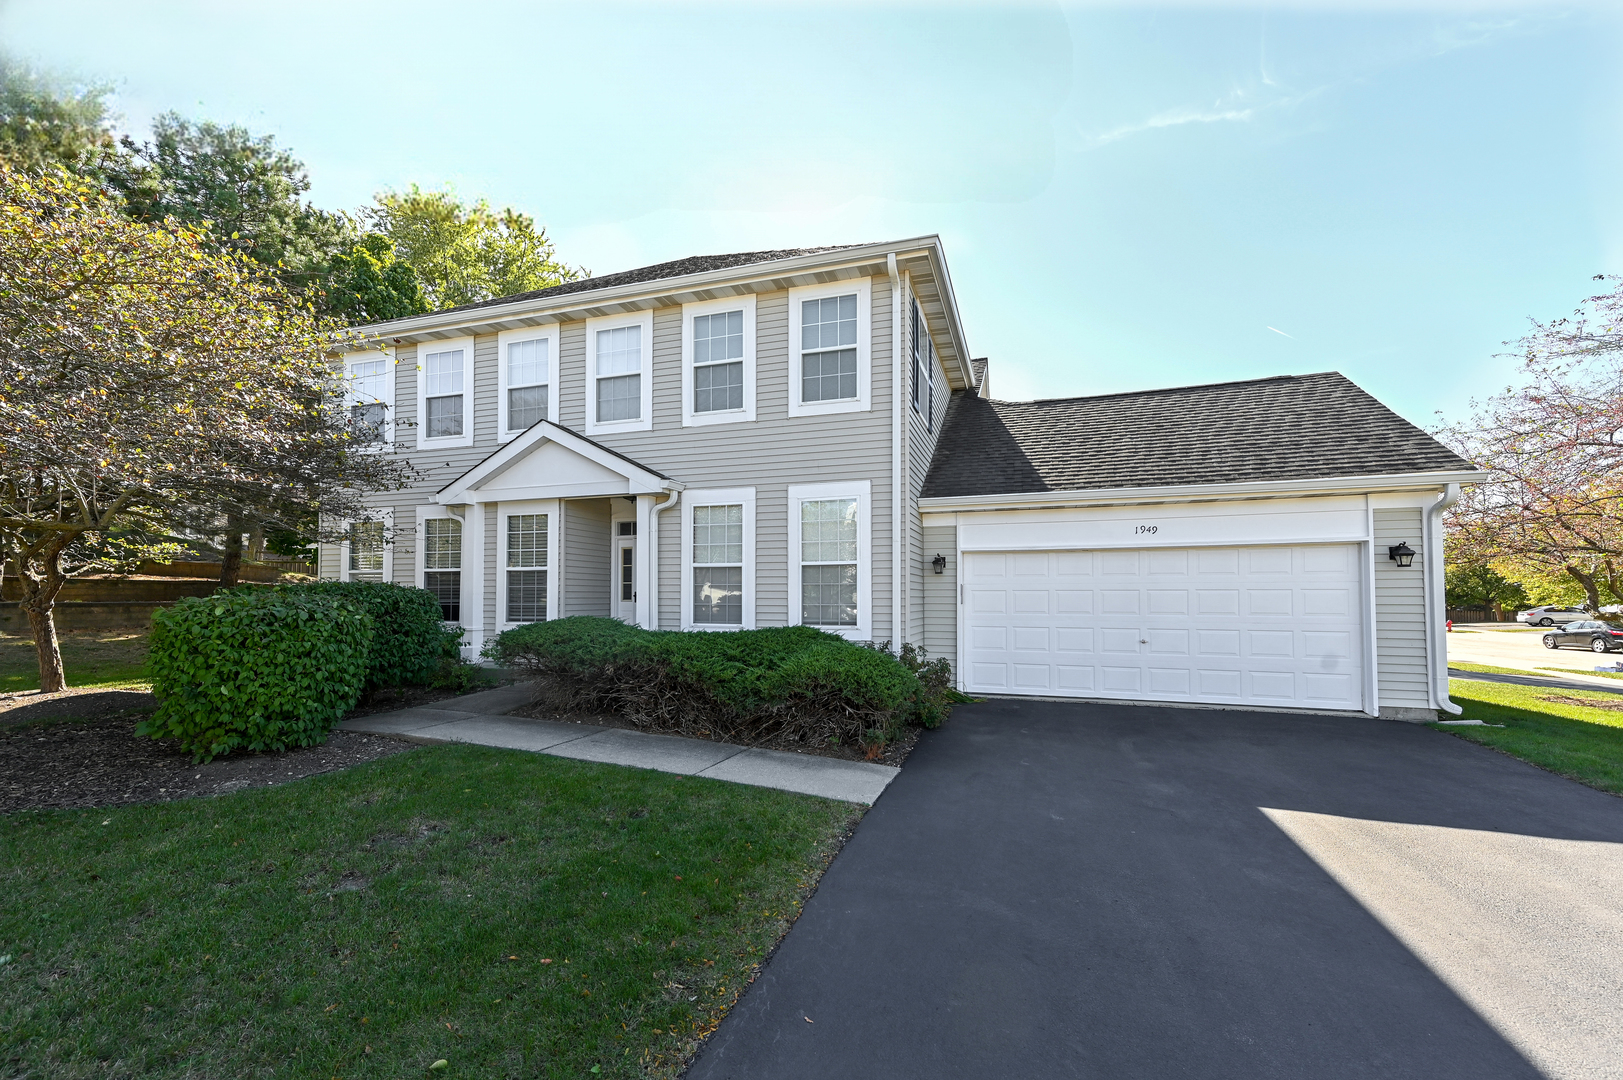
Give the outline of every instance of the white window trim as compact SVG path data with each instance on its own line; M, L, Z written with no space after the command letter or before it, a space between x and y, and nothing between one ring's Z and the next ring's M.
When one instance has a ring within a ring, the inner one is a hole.
M419 341L416 346L417 394L416 434L418 448L464 447L473 445L474 408L475 358L474 349L475 339L470 336L460 338ZM463 434L430 439L427 435L426 401L428 397L426 388L427 380L425 361L427 353L451 351L459 348L464 350L465 359L463 399Z
M755 516L756 488L689 490L683 492L681 510L682 519L681 550L681 629L686 630L719 631L756 628L755 595ZM743 505L743 570L742 623L734 625L695 623L692 616L693 594L693 511L696 506Z
M499 503L496 514L496 564L492 571L497 574L495 624L499 632L530 624L508 621L508 571L507 554L508 518L515 515L548 514L547 543L547 621L559 618L561 538L560 500L529 500Z
M816 627L855 640L872 640L872 538L871 483L867 479L844 482L789 486L787 490L789 535L789 623L799 625L802 615L801 511L801 502L854 497L857 501L858 527L857 576L857 625L853 627Z
M349 416L349 410L353 405L362 403L360 396L353 389L352 363L366 361L374 361L382 357L387 361L384 393L375 399L385 405L385 420L381 444L367 444L363 449L372 452L378 452L395 442L395 402L398 359L393 348L384 348L346 353L343 358L345 383L344 398L344 416Z
M342 522L344 539L340 540L338 546L339 552L338 579L345 582L353 580L350 568L350 542L348 538L348 531L351 526L361 520L381 520L384 526L382 582L390 582L394 581L393 510L385 508L379 510L376 517L365 519L349 519Z
M547 419L556 421L559 356L559 328L557 323L500 332L497 337L498 367L498 443L504 443L523 433L523 429L508 431L509 397L507 348L510 343L532 340L548 340L548 387Z
M465 514L459 515L448 505L429 504L416 507L415 552L415 571L414 584L419 588L425 588L426 534L424 524L427 520L453 518L462 521L462 550L460 619L450 625L463 626L469 633L464 639L464 649L471 647L476 655L483 641L474 641L483 627L482 611L484 546L482 522L482 507L478 504L465 505Z
M828 284L793 288L788 291L789 309L789 360L790 384L788 398L788 412L791 417L862 411L871 409L871 278L855 278ZM854 293L857 298L857 398L834 401L802 402L801 306L804 301Z
M629 431L646 431L652 429L652 391L654 362L653 315L652 310L619 315L586 319L585 362L586 386L586 432L588 436ZM598 332L633 325L642 326L643 353L641 359L640 380L641 416L636 420L601 423L596 419L597 399L597 366L596 336Z
M754 421L756 417L756 296L752 293L724 299L684 304L682 308L682 426L697 426ZM694 359L694 319L699 316L737 310L743 310L743 409L696 413L694 406L696 379Z
M923 415L921 402L925 364L923 352L914 333L915 320L924 337L928 339L928 329L923 310L916 296L909 293L905 310L906 325L904 338L909 376L908 396L912 410L915 414Z

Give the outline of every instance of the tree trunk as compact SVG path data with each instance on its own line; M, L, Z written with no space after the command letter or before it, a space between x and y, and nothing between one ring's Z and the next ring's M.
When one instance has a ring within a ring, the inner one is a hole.
M248 560L256 563L264 558L265 539L264 524L255 524L249 532L248 536L246 556Z
M1586 598L1585 607L1592 613L1598 613L1601 606L1595 574L1587 573L1568 563L1563 569L1584 588Z
M41 610L25 604L30 626L35 642L40 678L40 693L54 693L66 689L65 677L54 620L53 604L48 604Z
M243 555L243 543L242 522L237 517L230 517L227 523L228 528L225 537L220 584L224 589L238 585Z

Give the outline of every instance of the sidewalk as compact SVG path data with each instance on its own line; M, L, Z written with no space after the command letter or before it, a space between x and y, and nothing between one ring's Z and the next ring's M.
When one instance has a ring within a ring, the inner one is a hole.
M545 753L552 755L728 781L871 805L900 770L877 764L742 747L736 745L611 728L504 715L529 703L533 692L527 683L453 698L434 705L354 718L339 725L344 730L388 734L425 743L462 743Z

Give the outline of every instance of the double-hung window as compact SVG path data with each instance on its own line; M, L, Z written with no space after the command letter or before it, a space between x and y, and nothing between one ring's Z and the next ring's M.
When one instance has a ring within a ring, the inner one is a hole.
M865 278L816 286L799 287L789 290L791 379L789 414L798 415L867 410L870 406L870 280Z
M743 622L744 575L744 506L740 504L693 506L692 527L693 625L741 626Z
M472 383L473 343L471 338L419 343L419 442L470 445L472 438L471 414L469 407Z
M911 403L915 412L921 412L923 407L921 403L923 377L921 359L921 339L925 337L919 306L916 299L910 301L910 333L909 337L911 366Z
M551 340L548 336L505 342L505 349L505 433L521 432L548 417L548 404Z
M927 429L933 431L935 400L935 394L937 362L933 342L926 331L924 338L923 358L924 374L926 385L924 412Z
M384 577L384 521L363 521L350 524L348 532L347 572L344 576L347 580L362 581L382 581Z
M856 627L858 622L858 500L854 498L805 499L799 504L801 584L801 622L806 625L830 627Z
M391 361L386 355L372 353L350 358L346 361L349 380L349 424L352 436L358 441L370 443L385 441L388 405L393 396L390 385Z
M683 304L683 425L692 426L753 421L755 417L756 298L754 293L720 299Z
M548 514L512 514L507 517L506 592L506 621L511 624L544 621L547 617L548 593Z
M462 522L454 518L429 518L423 521L423 587L433 595L439 603L443 620L450 622L461 621L460 609L462 589Z
M649 369L652 341L651 313L639 317L588 320L587 335L589 366L589 432L649 429L651 405Z

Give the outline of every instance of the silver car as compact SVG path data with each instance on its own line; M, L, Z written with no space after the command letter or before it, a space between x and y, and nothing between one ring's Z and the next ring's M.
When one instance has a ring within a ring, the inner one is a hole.
M1541 606L1517 613L1516 620L1528 625L1549 626L1568 623L1583 618L1587 613L1584 608L1573 606Z

